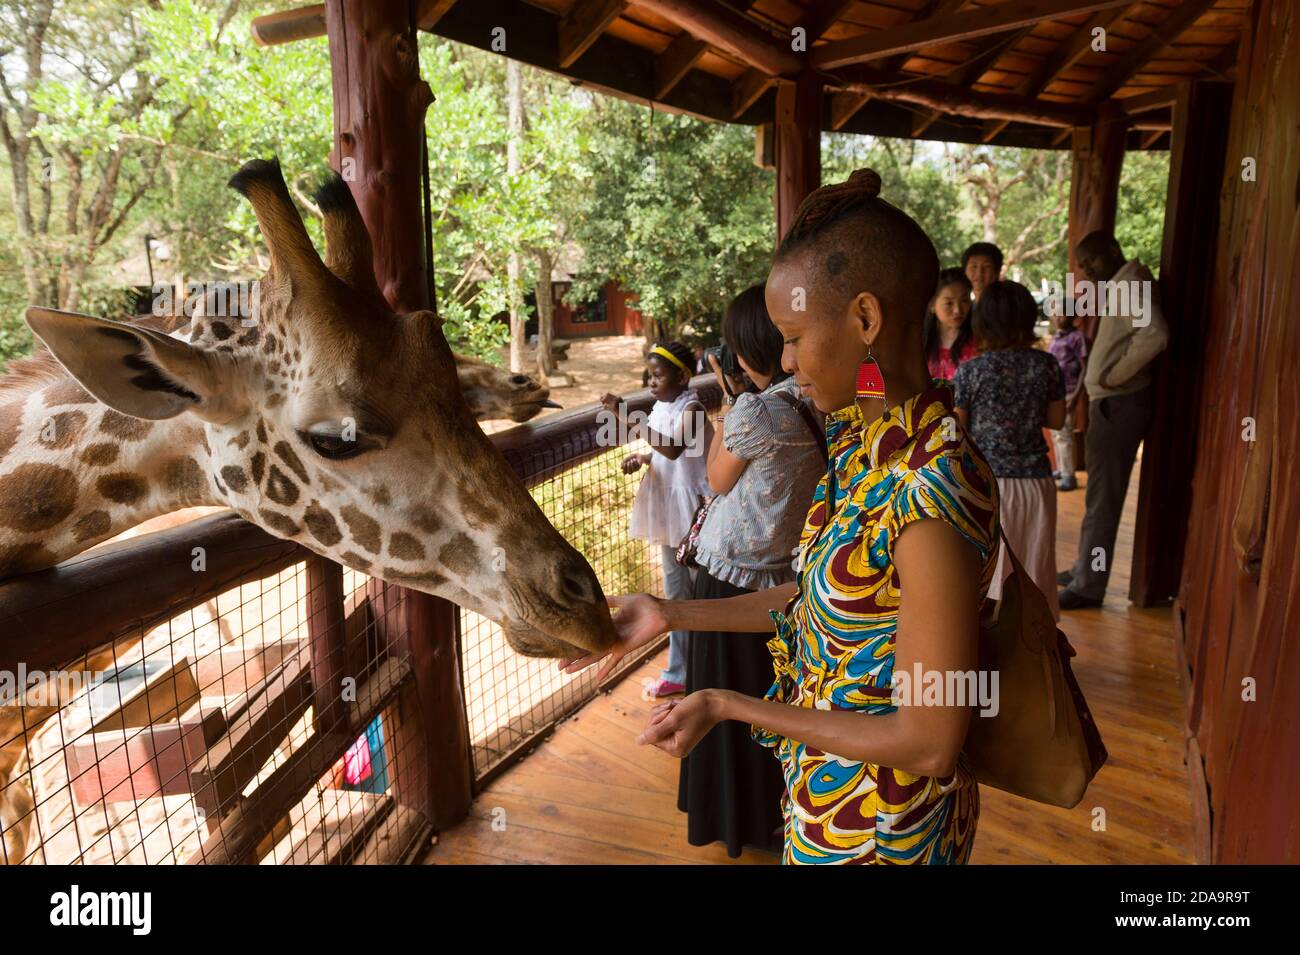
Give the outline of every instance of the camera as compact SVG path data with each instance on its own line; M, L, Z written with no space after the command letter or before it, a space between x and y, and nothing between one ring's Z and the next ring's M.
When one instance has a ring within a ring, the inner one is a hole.
M734 354L725 343L706 349L706 354L711 354L716 358L723 374L730 378L742 378L743 372Z

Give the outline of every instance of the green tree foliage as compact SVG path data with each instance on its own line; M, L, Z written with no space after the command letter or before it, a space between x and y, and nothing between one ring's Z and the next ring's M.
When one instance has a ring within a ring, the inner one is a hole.
M576 282L570 298L591 297L606 278L613 278L639 297L635 307L650 321L650 337L716 338L722 310L739 291L766 278L774 236L772 193L774 176L753 164L754 129L650 111L613 99L592 99L589 109L590 147L577 161L590 169L586 200L573 234L584 250L585 282Z

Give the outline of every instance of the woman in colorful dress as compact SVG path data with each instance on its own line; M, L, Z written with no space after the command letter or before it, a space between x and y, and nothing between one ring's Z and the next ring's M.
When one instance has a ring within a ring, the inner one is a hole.
M950 389L933 384L922 347L922 324L939 270L934 246L911 217L878 198L880 179L872 170L858 170L847 182L817 190L803 205L779 249L766 285L767 307L785 342L782 363L818 408L826 413L831 466L818 484L802 535L795 582L723 600L668 601L641 594L611 598L620 637L604 669L669 629L752 632L770 618L776 680L763 700L709 688L656 708L638 741L682 757L718 722L732 719L752 725L755 738L776 750L785 776L783 861L790 863L965 863L971 854L979 806L976 782L962 753L973 699L918 700L913 681L976 671L979 606L993 573L998 507L994 475L955 420ZM571 672L602 658L592 655L560 665Z

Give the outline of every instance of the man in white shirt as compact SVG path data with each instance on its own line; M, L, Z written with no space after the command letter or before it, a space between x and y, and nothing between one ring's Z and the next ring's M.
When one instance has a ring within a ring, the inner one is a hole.
M1153 408L1151 363L1167 345L1168 329L1158 303L1151 271L1137 259L1127 260L1112 233L1098 230L1084 237L1076 248L1076 260L1087 281L1075 304L1086 312L1088 298L1100 319L1087 361L1084 383L1090 400L1086 447L1087 480L1086 509L1081 528L1078 555L1073 568L1058 575L1061 610L1101 606L1114 559L1115 538L1137 451L1151 420Z

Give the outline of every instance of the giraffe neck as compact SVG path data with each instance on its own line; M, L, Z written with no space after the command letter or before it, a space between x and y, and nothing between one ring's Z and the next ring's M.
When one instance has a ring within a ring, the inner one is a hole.
M51 566L151 518L186 507L224 503L208 477L210 455L202 423L188 415L162 421L146 421L125 416L96 401L69 377L39 382L25 391L0 391L0 578Z

